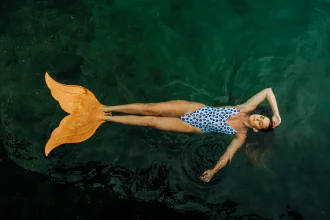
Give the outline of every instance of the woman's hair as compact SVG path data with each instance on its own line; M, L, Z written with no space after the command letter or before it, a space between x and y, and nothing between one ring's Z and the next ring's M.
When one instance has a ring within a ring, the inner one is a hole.
M244 153L248 160L251 164L256 166L260 166L267 169L266 162L268 158L275 146L274 137L274 132L269 131L273 131L272 126L272 122L271 118L272 112L269 107L258 106L251 114L258 114L263 115L267 117L271 120L269 127L260 130L267 133L255 132L251 129L248 130L247 139L245 143L241 149Z

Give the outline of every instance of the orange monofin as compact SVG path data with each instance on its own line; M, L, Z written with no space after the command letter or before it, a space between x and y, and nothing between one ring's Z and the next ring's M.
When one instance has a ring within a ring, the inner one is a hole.
M45 147L45 155L48 156L51 151L62 144L83 142L92 136L100 125L105 122L102 118L105 114L102 110L102 106L91 91L81 86L60 84L50 77L46 71L45 80L48 87L49 88L54 99L58 101L62 109L70 114L63 118L59 125L52 133Z

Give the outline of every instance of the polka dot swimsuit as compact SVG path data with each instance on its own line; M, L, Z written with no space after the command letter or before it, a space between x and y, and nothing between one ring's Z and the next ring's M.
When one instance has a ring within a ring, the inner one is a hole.
M194 112L181 116L180 119L185 122L200 129L204 132L220 132L226 134L235 134L238 132L237 131L227 124L226 120L233 115L234 115L240 112L240 111L235 108L225 107L221 108L217 108L209 106L205 106L200 109Z

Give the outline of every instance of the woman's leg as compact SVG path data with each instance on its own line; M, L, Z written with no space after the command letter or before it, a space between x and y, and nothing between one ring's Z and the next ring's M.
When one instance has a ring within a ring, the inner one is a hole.
M113 106L107 106L102 108L104 112L119 112L131 114L136 114L149 115L169 117L179 117L185 114L196 111L204 106L204 104L182 100L175 100L171 101L155 103L137 103L121 105Z
M135 125L140 126L148 126L156 128L160 130L161 130L186 133L203 133L203 131L198 128L195 127L182 121L178 118L166 117L144 116L135 116L131 115L123 116L108 116L106 115L102 117L105 121L114 122L125 124Z

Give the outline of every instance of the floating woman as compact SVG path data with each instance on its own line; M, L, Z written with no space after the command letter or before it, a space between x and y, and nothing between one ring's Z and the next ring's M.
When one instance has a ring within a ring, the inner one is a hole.
M86 140L92 136L100 125L105 122L112 122L140 126L147 126L162 130L176 132L201 134L211 132L218 132L235 136L234 137L228 148L213 168L205 171L200 177L203 182L209 182L215 173L225 166L233 157L236 152L244 143L246 139L249 127L256 132L261 131L268 132L279 125L281 121L275 96L271 88L266 88L255 95L246 102L235 106L228 106L212 107L201 103L182 100L177 100L155 103L137 103L112 106L101 105L92 92L81 86L60 84L53 79L46 72L45 77L46 83L50 90L52 95L59 103L62 109L70 114L61 121L59 126L52 132L51 136L46 145L45 150L46 157L55 148L63 144L72 143L78 143ZM267 98L274 115L270 118L257 114L251 114L252 111ZM119 112L128 114L129 115L114 116L111 112ZM136 114L146 116L136 116Z

